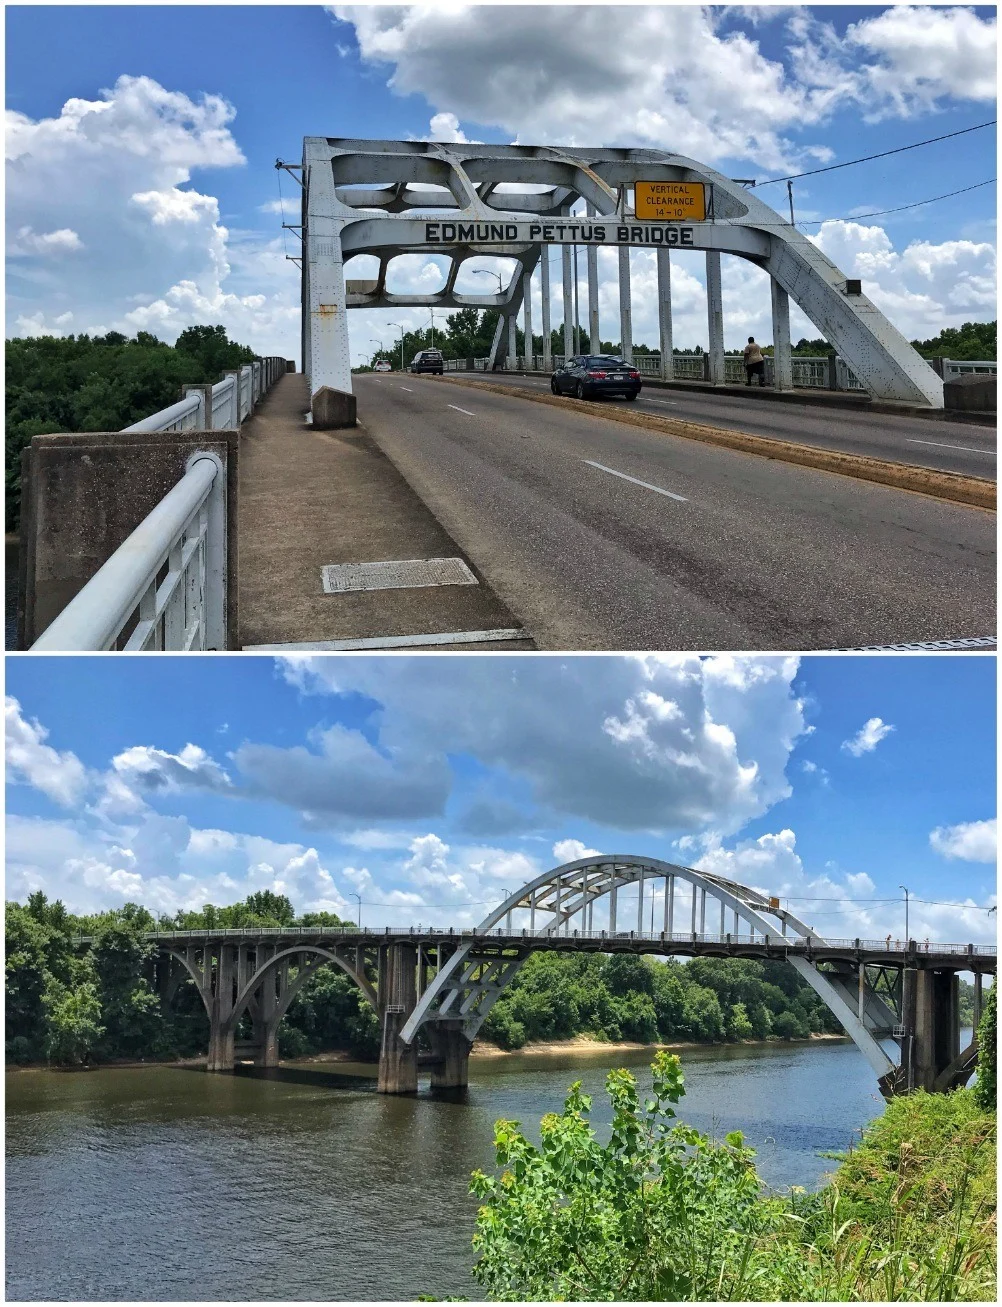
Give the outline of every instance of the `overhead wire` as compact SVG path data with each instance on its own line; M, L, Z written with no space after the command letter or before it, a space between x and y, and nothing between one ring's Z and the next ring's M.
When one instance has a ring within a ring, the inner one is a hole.
M996 125L997 119L987 122L904 146L836 164L825 166L800 173L756 182L756 187L795 180L840 169L907 151Z

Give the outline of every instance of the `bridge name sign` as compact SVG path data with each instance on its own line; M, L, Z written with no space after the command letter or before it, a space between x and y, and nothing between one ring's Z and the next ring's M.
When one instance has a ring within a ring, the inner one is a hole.
M473 244L578 244L695 247L695 233L692 227L656 224L573 222L540 223L510 222L499 223L479 222L438 222L425 222L425 242L432 245Z

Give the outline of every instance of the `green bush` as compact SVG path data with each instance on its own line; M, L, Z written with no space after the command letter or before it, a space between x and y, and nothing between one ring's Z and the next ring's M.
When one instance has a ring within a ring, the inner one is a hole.
M997 1101L997 1005L996 988L993 984L987 993L978 1030L978 1059L977 1078L973 1087L973 1094L982 1111L995 1112Z

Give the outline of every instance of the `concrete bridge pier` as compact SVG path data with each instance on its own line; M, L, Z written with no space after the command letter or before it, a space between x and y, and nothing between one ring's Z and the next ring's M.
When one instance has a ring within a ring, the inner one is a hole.
M408 1046L400 1037L400 1031L413 1011L417 1001L417 946L410 944L392 944L380 950L379 995L383 1003L382 1032L377 1085L378 1092L389 1094L416 1093L418 1085L418 1053L416 1041Z
M956 972L906 968L903 975L902 1011L904 1033L901 1039L902 1054L897 1089L906 1092L921 1088L930 1092L947 1087L943 1080L960 1058L959 979Z
M236 949L224 943L216 946L214 951L207 947L203 963L204 983L209 1002L210 1027L207 1070L211 1072L231 1072L234 1067L235 1030L231 1019L234 1003Z
M277 1067L279 1063L278 1040L278 1027L284 1012L279 1000L277 983L281 983L280 974L273 970L267 973L256 996L256 1002L251 1004L254 1042L257 1046L255 1064L260 1067ZM259 969L274 957L275 946L263 946L256 951L255 968Z
M464 1022L460 1019L453 1021L440 1021L429 1023L426 1028L429 1038L434 1059L431 1063L431 1088L467 1088L469 1077L469 1056L472 1045L463 1030Z

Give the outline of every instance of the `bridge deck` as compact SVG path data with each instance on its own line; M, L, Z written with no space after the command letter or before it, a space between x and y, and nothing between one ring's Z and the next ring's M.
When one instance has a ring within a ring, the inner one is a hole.
M322 591L321 569L325 564L465 556L399 473L360 427L354 431L315 431L305 421L309 400L305 376L287 373L276 385L241 431L239 499L239 581L240 645L249 646L516 628L520 626L486 584L353 592L329 596ZM506 641L502 644L480 643L476 648L532 648L529 641Z
M164 945L199 945L208 942L233 945L286 944L290 947L366 948L405 943L427 948L473 945L480 951L495 953L508 950L579 952L630 952L671 956L719 956L769 960L800 956L819 962L842 960L873 965L941 970L971 970L995 974L997 946L893 941L889 947L883 940L828 940L821 944L773 936L768 943L747 935L688 933L578 931L563 935L497 930L483 931L392 928L366 930L295 927L278 929L260 928L213 930L159 931L147 933L146 940ZM92 937L80 936L78 943L89 943Z

